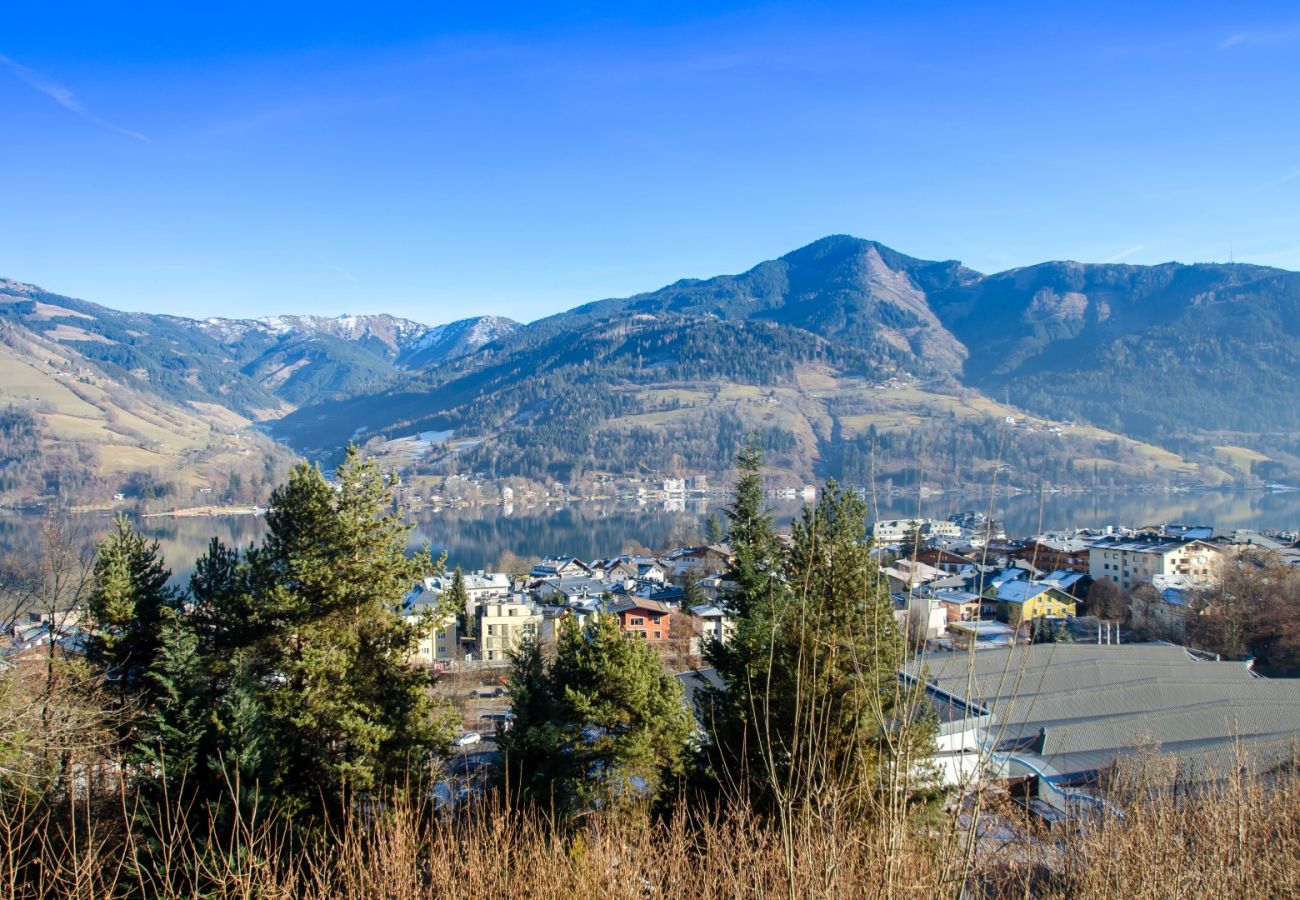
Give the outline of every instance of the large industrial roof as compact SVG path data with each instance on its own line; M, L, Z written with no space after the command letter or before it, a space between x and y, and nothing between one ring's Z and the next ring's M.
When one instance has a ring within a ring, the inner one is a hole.
M1057 771L1067 776L1099 771L1126 755L1150 748L1174 755L1190 778L1210 778L1243 749L1250 767L1265 771L1292 759L1300 743L1300 680L1258 678L1242 662L1211 662L1194 658L1182 648L1165 644L1100 645L1086 644L1040 644L1006 650L931 655L924 662L933 685L992 711L997 722L985 741L994 747L1030 746Z

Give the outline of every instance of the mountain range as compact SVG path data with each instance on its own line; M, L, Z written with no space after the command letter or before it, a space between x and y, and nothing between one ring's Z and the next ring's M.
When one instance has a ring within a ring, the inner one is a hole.
M328 458L351 440L364 440L377 454L404 437L436 434L408 464L432 472L451 468L570 481L598 474L724 472L743 434L757 431L776 470L798 479L830 475L852 482L952 484L987 481L995 470L1016 483L1093 484L1145 480L1216 483L1277 480L1300 474L1300 273L1244 264L1123 265L1050 262L985 276L954 261L920 261L872 241L842 235L825 238L741 274L679 281L653 292L589 303L528 324L486 316L434 327L385 315L202 320L119 312L12 281L0 281L0 318L6 343L51 344L118 386L197 416L214 409L256 422L301 453ZM31 408L34 398L5 387L0 399Z

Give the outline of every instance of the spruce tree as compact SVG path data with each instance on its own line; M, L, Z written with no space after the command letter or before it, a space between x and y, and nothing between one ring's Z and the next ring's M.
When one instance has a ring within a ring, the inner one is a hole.
M913 560L919 553L925 549L927 543L922 534L921 525L918 521L909 529L900 546L899 559Z
M772 674L770 660L780 608L785 604L786 591L772 518L764 505L760 449L751 440L737 455L738 478L732 502L727 508L732 559L728 580L733 584L721 599L733 618L733 630L727 643L707 641L703 648L704 661L717 675L718 686L705 686L696 693L697 714L708 737L706 766L713 781L747 798L754 786L761 784L765 763L759 751L761 735L756 730L763 717L766 694Z
M472 638L476 636L477 619L470 607L470 599L467 592L461 567L457 564L453 574L452 582L445 598L440 598L439 609L446 609L454 611L460 636Z
M164 613L159 654L148 675L155 694L155 706L141 728L140 751L154 773L149 794L160 801L165 797L179 798L183 786L193 787L207 778L201 757L209 725L211 697L197 635L181 612L169 609ZM166 785L165 794L157 789Z
M168 715L179 714L178 720L168 719L159 724L178 732L188 728L195 728L195 763L197 775L186 784L192 797L212 803L224 803L233 797L235 785L239 785L239 800L250 798L264 773L261 764L260 698L274 676L267 664L255 665L259 646L263 648L277 623L255 614L249 582L250 567L244 556L213 538L206 553L197 559L189 581L186 623L193 635L197 659L189 674L189 696L199 696L206 713L196 725L191 724L182 704L166 709Z
M767 749L771 775L781 801L809 810L831 802L846 802L851 815L873 812L882 798L898 796L899 764L912 775L930 758L931 708L917 692L904 688L899 677L906 651L889 594L870 555L865 536L866 503L854 492L841 490L833 480L828 482L816 507L806 507L794 530L793 549L786 566L791 602L785 611L775 652L779 677L773 680L769 708L779 716ZM925 794L930 785L920 784L918 793Z
M684 769L691 726L680 683L667 672L655 652L640 639L622 634L617 617L603 613L590 616L584 626L572 613L561 620L554 660L547 665L535 643L527 644L516 657L512 681L513 728L502 737L502 745L527 797L570 815L601 809L638 807L654 799Z
M707 598L700 586L693 572L689 573L683 586L683 594L681 604L682 610L688 611L693 607L707 603Z

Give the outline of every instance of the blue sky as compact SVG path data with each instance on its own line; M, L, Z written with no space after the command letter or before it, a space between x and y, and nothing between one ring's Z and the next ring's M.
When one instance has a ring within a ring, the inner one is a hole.
M921 258L955 258L986 272L1056 258L1137 263L1234 259L1300 269L1300 10L1293 4L831 4L490 4L256 4L69 4L54 1L0 10L0 198L0 274L117 307L200 316L391 311L434 324L482 312L530 319L590 300L652 289L681 277L740 271L830 233L856 233Z

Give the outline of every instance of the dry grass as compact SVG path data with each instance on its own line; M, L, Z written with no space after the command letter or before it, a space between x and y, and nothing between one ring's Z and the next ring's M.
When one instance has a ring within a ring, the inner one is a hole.
M398 798L364 815L357 813L304 841L290 826L255 811L198 832L173 811L153 824L160 838L152 846L131 835L123 824L140 810L124 798L25 812L11 801L0 825L0 890L13 897L183 896L341 898L505 897L568 898L887 897L1279 897L1300 895L1300 783L1292 776L1270 783L1236 781L1195 797L1172 794L1159 765L1148 765L1121 779L1114 789L1128 800L1124 817L1011 842L986 838L968 843L960 831L918 825L900 833L859 823L829 827L812 818L796 826L789 855L779 828L744 812L706 818L681 806L664 820L596 818L574 829L559 829L538 813L521 813L486 800L479 808L453 817L436 815L428 806Z

